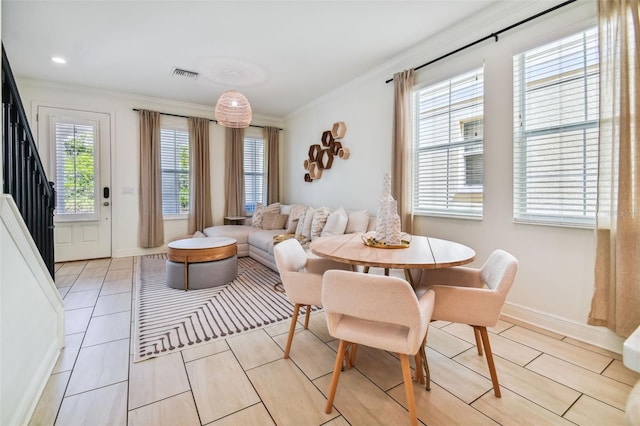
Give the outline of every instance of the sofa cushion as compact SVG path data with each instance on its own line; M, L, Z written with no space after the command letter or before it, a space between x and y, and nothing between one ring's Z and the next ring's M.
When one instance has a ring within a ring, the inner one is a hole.
M273 252L272 246L273 244L273 237L283 233L282 229L277 230L262 230L258 232L251 233L248 237L249 245L269 253Z
M302 220L303 220L307 207L303 205L296 204L292 206L289 212L289 216L286 225L287 233L296 233L297 224Z
M328 218L331 213L331 209L328 207L321 207L315 211L312 221L310 232L310 237L312 241L319 237L326 223Z
M261 231L261 229L246 225L226 225L222 226L215 226L203 229L204 233L209 237L226 237L236 239L238 245L243 244L247 244L249 235Z
M291 210L293 207L293 205L281 204L280 203L279 212L281 214L285 214L289 215Z
M348 211L348 219L346 229L344 233L349 233L366 232L369 227L369 215L367 210L363 210L359 211Z
M288 214L270 213L264 213L262 220L262 230L273 230L277 229L280 230L284 230L288 217Z
M315 213L316 209L312 208L313 207L308 207L305 213L304 218L300 218L299 221L298 226L295 233L301 235L303 235L310 238L311 234L311 228L313 217Z
M336 235L341 235L345 233L346 225L347 227L348 217L347 213L343 207L340 208L331 213L328 217L325 225L320 235L323 237L327 236Z
M295 219L288 222L290 223L286 229L285 233L290 234L295 234L297 229L298 224L300 219L298 218Z
M257 203L254 213L252 217L252 227L262 228L263 216L268 213L279 213L280 209L280 203L274 203L264 207L261 203Z

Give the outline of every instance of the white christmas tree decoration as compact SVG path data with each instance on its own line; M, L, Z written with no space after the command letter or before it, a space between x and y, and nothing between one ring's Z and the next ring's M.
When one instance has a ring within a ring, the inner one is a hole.
M383 242L388 245L399 245L401 242L401 227L400 218L397 212L397 201L391 195L391 178L389 172L384 175L383 192L379 202L376 220L376 231L375 240L378 242Z

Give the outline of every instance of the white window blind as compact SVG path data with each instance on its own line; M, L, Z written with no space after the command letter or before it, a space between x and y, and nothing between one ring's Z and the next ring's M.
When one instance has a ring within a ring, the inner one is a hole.
M596 28L547 44L514 57L514 220L522 222L576 226L592 226L594 222L597 187L598 105L599 76L598 69L598 44Z
M161 159L162 181L162 204L163 214L168 215L173 215L188 214L189 210L189 134L187 130L181 129L177 129L161 128Z
M52 117L52 129L55 136L54 168L56 176L56 220L94 220L98 219L96 178L97 174L97 122L85 120L67 119L59 117Z
M248 215L254 212L257 203L265 204L265 180L266 176L265 169L264 139L260 138L244 137L244 174L245 196L245 210Z
M414 213L420 214L465 217L482 217L483 199L483 126L484 78L483 67L445 81L426 87L415 92L415 142Z

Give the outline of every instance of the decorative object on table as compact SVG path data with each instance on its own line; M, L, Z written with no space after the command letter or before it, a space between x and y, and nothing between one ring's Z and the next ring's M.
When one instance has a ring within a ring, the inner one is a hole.
M252 118L252 112L250 104L247 98L241 93L235 90L228 90L221 95L217 102L215 109L215 117L219 125L230 128L245 128L250 125Z
M399 244L394 245L381 241L376 240L375 236L371 235L362 235L361 238L364 245L375 248L391 249L395 249L408 248L410 245L411 240L409 235L403 233L402 236L408 238L402 238Z
M274 244L276 244L292 238L297 240L302 244L306 244L304 243L308 242L309 238L303 235L297 234L280 234L273 237Z
M310 145L308 153L308 158L304 160L303 166L307 172L304 176L305 182L311 182L322 177L323 170L327 170L331 168L335 157L346 160L350 155L350 150L343 147L341 139L343 138L346 132L346 126L344 122L339 121L333 124L332 129L323 131L321 138L320 144L314 144Z
M391 178L389 172L384 175L383 190L378 207L376 221L376 231L373 243L382 244L389 246L401 246L402 242L401 235L401 225L400 218L397 211L397 202L391 195Z

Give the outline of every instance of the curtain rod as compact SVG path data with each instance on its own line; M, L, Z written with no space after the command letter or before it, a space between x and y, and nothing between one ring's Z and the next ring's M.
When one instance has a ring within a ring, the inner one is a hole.
M498 35L514 28L560 8L577 1L578 0L569 0L536 14L518 22L486 36L448 53L427 62L414 68L415 71L441 60L461 51L487 40L493 38L498 42ZM393 77L385 81L385 83L389 83L393 81Z
M160 115L170 116L184 118L190 118L189 116L167 113L159 112ZM249 127L262 128L268 127L269 126L249 125ZM211 122L217 123L217 120L213 119L209 119L210 123ZM133 111L139 112L140 110L141 109L133 108ZM277 130L282 131L284 130L281 128L277 128Z

